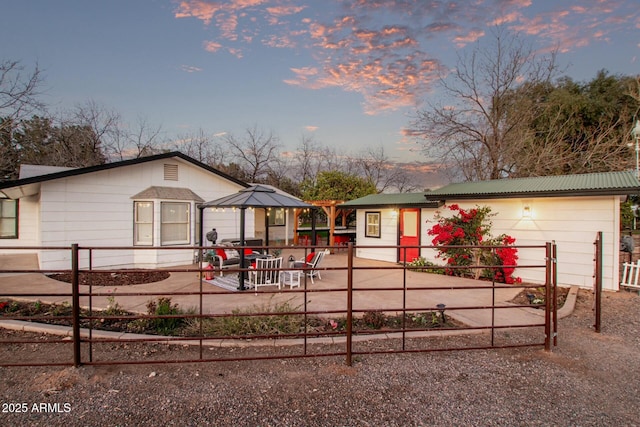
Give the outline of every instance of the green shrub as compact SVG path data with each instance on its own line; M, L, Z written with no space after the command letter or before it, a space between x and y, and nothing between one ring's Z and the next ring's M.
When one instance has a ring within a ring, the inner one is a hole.
M184 314L184 312L179 308L177 304L171 304L171 299L166 297L157 298L157 302L152 300L147 303L147 310L149 315L154 315L159 316ZM160 335L173 335L176 331L184 322L184 318L156 318L154 319L150 319L151 325Z
M248 308L237 308L232 311L230 316L207 318L202 319L202 329L205 336L230 336L294 334L304 332L304 316L300 314L279 314L299 311L300 307L293 307L288 300L281 303L274 304L270 302L260 305L254 305ZM199 319L191 319L186 330L194 332L199 331Z

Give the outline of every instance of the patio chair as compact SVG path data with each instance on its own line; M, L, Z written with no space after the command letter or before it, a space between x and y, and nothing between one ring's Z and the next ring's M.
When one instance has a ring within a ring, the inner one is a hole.
M263 286L278 286L279 290L281 287L280 274L280 270L282 267L282 257L277 258L260 258L256 259L256 263L252 270L249 270L249 286L257 290L258 287Z
M310 253L307 257L295 262L294 265L295 268L311 268L305 271L306 275L311 279L312 284L314 284L314 277L321 279L320 270L317 269L320 265L324 257L326 252L324 250L314 253Z

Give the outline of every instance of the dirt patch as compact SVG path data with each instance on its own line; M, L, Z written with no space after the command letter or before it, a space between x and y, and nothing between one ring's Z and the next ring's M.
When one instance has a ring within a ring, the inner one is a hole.
M170 273L163 271L142 271L120 272L116 273L106 272L93 271L89 272L79 272L79 281L81 285L102 286L125 286L143 284L156 282L164 280L170 277ZM47 275L52 279L68 283L72 283L72 277L71 273L62 273Z

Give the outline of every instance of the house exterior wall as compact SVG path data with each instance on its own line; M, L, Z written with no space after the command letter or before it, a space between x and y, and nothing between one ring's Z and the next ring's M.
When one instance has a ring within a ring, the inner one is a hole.
M576 285L586 288L593 288L594 260L594 243L597 232L602 231L604 243L603 288L607 290L619 290L619 232L620 196L588 197L476 200L464 201L448 200L447 205L455 203L464 209L488 205L495 215L492 219L492 235L497 236L504 233L516 238L516 245L543 245L554 240L557 244L558 285ZM395 245L397 237L397 216L392 209L382 209L382 230L380 239L364 238L364 212L376 209L359 209L357 213L357 257L393 262L398 261L395 249L366 248L366 245ZM545 262L545 250L521 248L518 253L520 265L539 265ZM422 209L421 242L422 246L429 246L433 237L428 235L428 231L435 223L436 209ZM533 269L519 268L514 274L528 282L545 283L545 269ZM441 264L434 249L423 248L420 254L429 261ZM531 207L531 218L523 218L524 205ZM442 207L442 214L448 217L448 210Z
M18 203L18 213L19 217L18 224L18 239L0 239L0 248L13 246L18 247L28 247L40 245L39 222L40 215L39 210L39 195L35 195L21 198ZM3 250L2 253L8 254L13 253L25 253L25 250ZM31 253L36 253L36 251L28 251Z
M239 191L242 187L178 158L168 158L42 182L39 195L20 199L19 210L20 238L0 241L0 246L69 246L74 243L84 246L133 246L134 214L134 201L131 197L152 186L189 188L207 202ZM187 264L193 261L193 250L173 250L168 247L137 250L97 250L93 252L92 267L151 267ZM204 232L216 227L220 239L239 236L240 214L231 210L212 212L208 208L204 214ZM71 260L70 250L42 250L39 254L41 269L69 269ZM184 200L190 203L190 243L174 248L196 245L199 231L196 227L199 212L194 201ZM154 201L154 247L160 247L160 218L161 200L135 199L141 201ZM178 180L165 180L164 164L178 165ZM246 236L252 236L254 232L253 213L246 212ZM88 251L82 251L80 261L81 267L88 267Z
M398 258L397 250L394 248L377 248L372 246L396 246L398 243L398 209L373 209L358 209L356 213L356 256L363 258L391 262L397 262ZM366 212L380 212L380 237L366 237L365 234L366 227L364 226L366 222L365 215Z
M593 286L594 260L594 243L597 232L602 231L605 244L603 272L605 289L618 290L619 212L620 199L617 195L596 197L508 199L465 201L450 200L447 204L457 203L462 209L470 209L477 206L489 206L495 215L492 219L492 235L497 236L504 233L516 238L516 245L543 245L547 242L555 241L557 245L557 268L559 285L576 285L589 288ZM544 263L544 252L539 249L520 248L518 252L520 265L535 265ZM526 281L536 283L545 283L545 274L543 269L528 269L516 269L514 274ZM423 241L430 243L431 239L426 233L435 221L433 209L423 231ZM531 210L531 218L523 218L523 206L529 206ZM422 250L426 259L434 261L434 251ZM443 210L443 215L447 216L447 211Z

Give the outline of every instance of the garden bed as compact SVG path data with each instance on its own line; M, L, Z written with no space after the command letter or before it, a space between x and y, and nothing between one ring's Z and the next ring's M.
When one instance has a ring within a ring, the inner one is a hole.
M543 309L545 308L546 291L544 287L539 287L533 288L524 288L515 298L509 302L520 305L531 305L536 308ZM565 302L570 288L564 287L557 287L557 309L561 308Z
M301 314L294 314L297 310L286 302L274 306L264 305L233 311L234 316L213 317L203 319L202 331L205 337L231 337L248 338L261 335L293 335L305 332L322 336L346 331L347 322L345 317L331 319L315 316L305 316ZM187 315L183 317L159 318L140 318L139 314L131 313L121 309L116 302L106 310L89 312L86 308L81 310L80 327L119 332L190 337L200 336L200 324L199 319L187 316L195 314L194 310L184 311L168 298L160 298L147 304L148 315ZM398 330L418 330L461 327L465 325L440 312L405 313L404 320L402 314L390 314L379 311L367 311L353 318L353 332L365 334ZM33 322L72 326L72 309L70 303L49 304L38 301L32 302L6 300L0 302L0 318L7 317ZM92 321L85 317L96 317ZM258 317L252 313L262 313Z
M80 285L103 286L125 286L143 284L156 282L164 280L170 277L170 272L153 270L151 271L124 271L115 273L95 271L88 272L80 271L79 278ZM58 273L48 275L49 278L68 283L72 282L72 273Z

